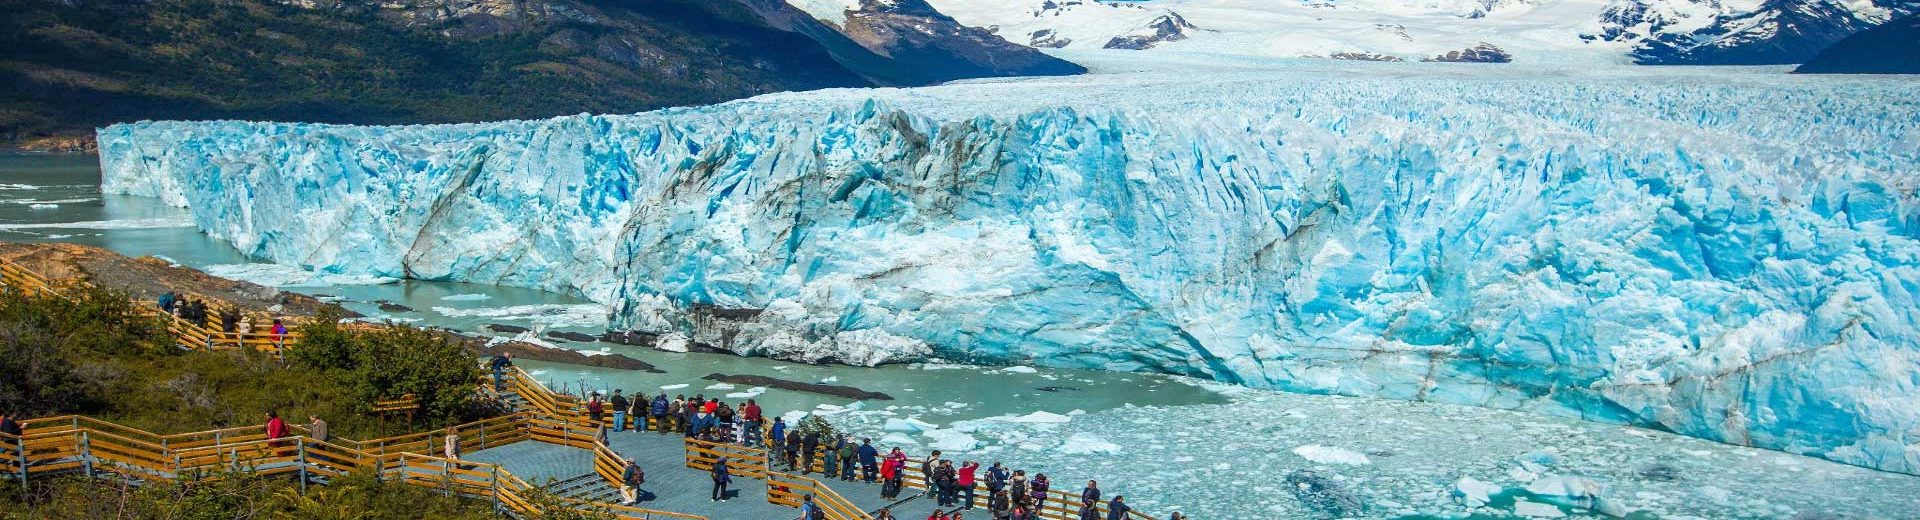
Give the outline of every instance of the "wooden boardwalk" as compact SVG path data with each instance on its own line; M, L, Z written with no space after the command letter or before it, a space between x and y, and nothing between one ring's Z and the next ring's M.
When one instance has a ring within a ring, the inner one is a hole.
M695 514L715 519L769 520L791 520L798 517L797 509L768 503L765 481L737 475L733 477L729 502L710 501L711 481L708 472L687 467L682 435L629 431L608 433L608 445L621 456L636 459L646 473L647 482L641 488L639 507ZM463 456L462 460L497 464L537 485L565 480L592 472L592 452L582 449L544 443L519 443L477 451ZM918 489L903 490L900 502L882 500L878 484L823 479L817 474L811 474L869 513L890 505L897 518L926 518L936 506L930 497L917 497ZM981 507L966 517L987 520L983 494L979 498Z

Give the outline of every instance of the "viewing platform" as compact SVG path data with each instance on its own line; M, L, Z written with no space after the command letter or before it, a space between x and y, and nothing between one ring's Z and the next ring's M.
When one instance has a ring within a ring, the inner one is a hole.
M27 480L74 473L140 483L205 479L236 471L296 479L302 489L351 473L368 471L382 478L492 502L498 511L511 515L534 513L557 507L596 512L623 519L793 519L804 497L811 495L829 520L872 520L875 512L888 507L898 519L927 518L937 506L915 459L909 458L898 500L882 499L879 485L782 472L772 467L766 449L696 440L677 432L608 431L604 444L595 435L602 426L591 420L579 397L552 391L519 368L510 369L498 391L490 377L476 383L474 397L504 403L513 413L464 424L374 440L312 439L297 425L288 437L268 438L261 426L175 434L159 434L83 416L64 416L26 420L20 437L0 433L0 477ZM298 348L295 335L240 340L230 346L208 336L206 327L186 324L173 315L152 311L153 318L165 320L178 348L193 350L250 349L276 353L283 348ZM59 289L45 277L0 260L0 289L59 295ZM625 459L635 459L647 476L636 504L619 505L619 483ZM1053 488L1039 519L1077 520L1078 494ZM727 502L710 500L712 460L729 457L732 477ZM420 403L410 394L372 403L377 413L411 413ZM987 519L985 487L981 486L969 518ZM459 461L443 457L449 434L457 434ZM814 457L813 475L820 473L824 447ZM1128 520L1156 520L1135 511Z

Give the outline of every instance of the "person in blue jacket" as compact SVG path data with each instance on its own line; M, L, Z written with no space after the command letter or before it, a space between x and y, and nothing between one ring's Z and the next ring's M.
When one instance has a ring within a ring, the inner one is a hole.
M649 413L653 418L656 431L663 434L668 431L668 419L669 401L664 392L661 392L651 401Z
M1108 505L1108 520L1127 520L1131 508L1124 503L1123 495L1116 495Z
M726 457L720 457L714 463L711 472L713 483L711 501L718 502L727 500L727 489L730 482L730 476Z
M876 482L878 469L877 462L878 453L877 449L872 446L870 438L862 438L862 444L857 450L857 455L862 472L862 476L864 481L871 484Z
M782 417L776 417L773 422L769 433L769 437L772 447L772 452L777 453L781 452L785 442L785 435L787 426Z
M1101 493L1097 485L1097 481L1090 480L1087 485L1083 490L1081 497L1082 503L1097 504L1101 501Z

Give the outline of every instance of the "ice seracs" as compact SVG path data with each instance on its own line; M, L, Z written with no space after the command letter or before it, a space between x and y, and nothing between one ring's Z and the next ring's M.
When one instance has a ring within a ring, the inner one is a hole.
M939 357L985 363L1167 372L1265 388L1480 405L1655 427L1719 441L1789 450L1892 471L1920 472L1920 376L1920 205L1913 200L1915 83L1804 76L1670 73L1662 69L1489 77L1438 65L1379 66L1316 60L1268 71L1148 73L959 84L924 89L808 92L641 114L440 126L370 127L234 122L149 122L110 126L98 134L107 191L156 196L189 209L195 226L253 256L332 273L496 283L579 293L603 305L613 327L659 334L666 349L707 348L796 359L871 364ZM579 308L529 311L528 320L582 322Z

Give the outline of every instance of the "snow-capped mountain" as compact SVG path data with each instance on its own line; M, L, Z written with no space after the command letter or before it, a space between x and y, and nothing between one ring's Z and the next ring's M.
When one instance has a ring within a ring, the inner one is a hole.
M1671 32L1657 33L1632 52L1636 62L1652 64L1779 64L1802 63L1834 43L1854 33L1916 11L1920 3L1895 0L1845 1L1825 0L1767 0L1753 10L1728 12L1713 19L1713 23L1692 32Z
M1323 57L1385 61L1463 61L1447 58L1492 56L1541 61L1587 56L1596 61L1654 63L1796 63L1846 35L1920 9L1920 0L1136 0L926 0L931 7L967 25L985 28L1012 42L1039 48L1140 50L1165 49L1196 53L1291 57ZM858 0L787 0L830 23L844 22L847 10L858 10Z

